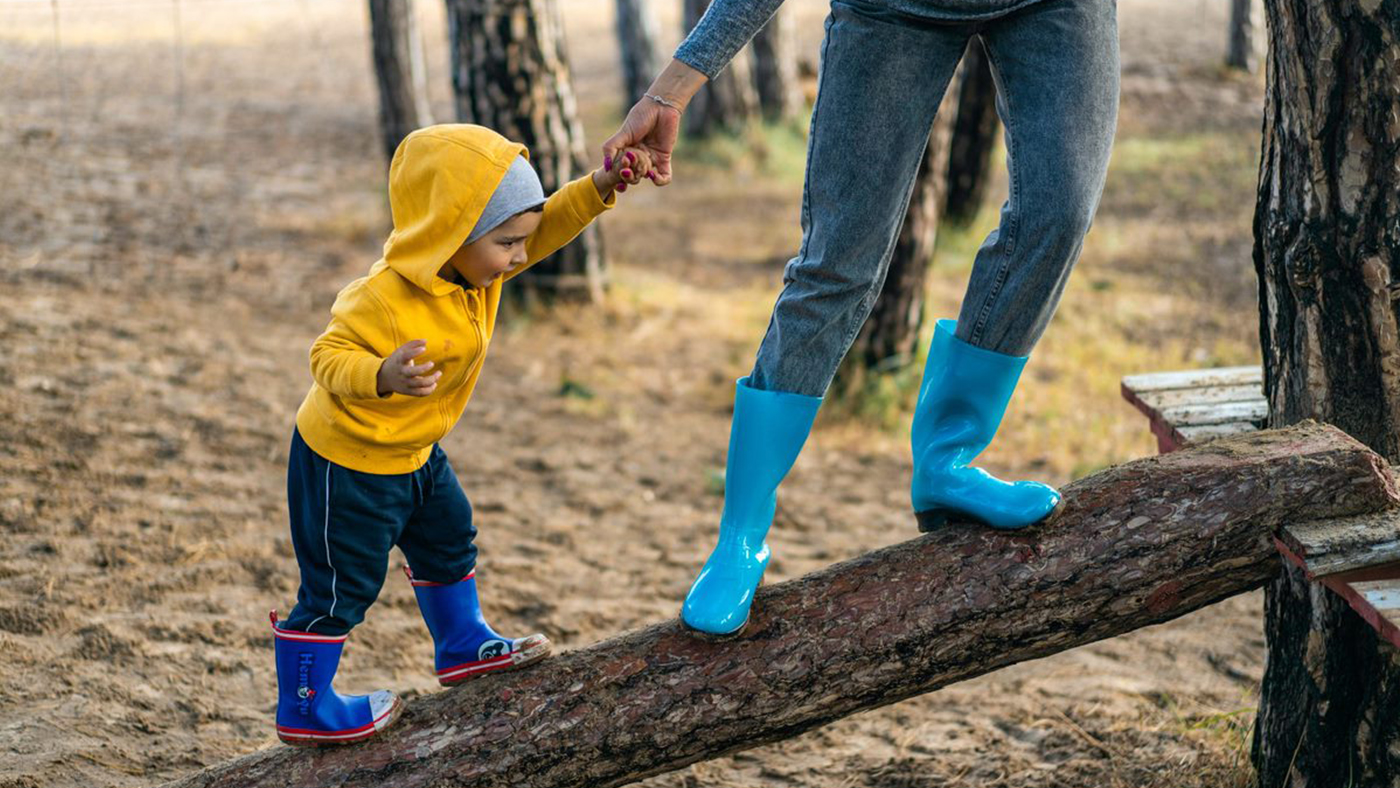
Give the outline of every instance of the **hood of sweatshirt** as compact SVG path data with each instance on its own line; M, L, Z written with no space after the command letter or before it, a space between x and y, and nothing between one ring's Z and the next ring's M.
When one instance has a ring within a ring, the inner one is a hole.
M457 287L437 275L443 266L464 243L516 156L529 156L526 148L485 127L466 124L441 124L414 131L400 143L390 164L389 193L393 229L382 251L385 265L434 296L447 295Z

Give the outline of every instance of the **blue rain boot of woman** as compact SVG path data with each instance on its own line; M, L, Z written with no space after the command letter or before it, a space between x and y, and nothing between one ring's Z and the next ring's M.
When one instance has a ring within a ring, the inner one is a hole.
M718 542L683 603L682 620L691 628L713 635L736 634L747 622L753 598L771 554L765 540L776 509L776 490L799 454L822 402L821 398L789 393L764 391L749 387L747 376L737 382L725 478L725 496Z
M951 519L982 523L1000 529L1019 529L1046 519L1060 505L1061 495L1052 487L1033 481L1005 482L969 465L993 440L1028 358L1002 354L973 346L955 336L956 320L939 320L928 356L911 432L914 467L911 496L920 531L931 531Z
M270 616L274 632L278 691L276 722L278 736L285 743L300 746L317 746L347 744L372 737L392 723L401 713L403 704L395 694L382 690L363 696L340 695L332 685L347 635L331 636L280 629L275 611Z
M499 635L485 621L479 604L474 571L459 581L451 583L437 583L414 578L410 569L403 567L411 583L421 612L435 643L435 666L440 685L451 686L490 672L521 667L542 659L550 653L551 643L543 634L533 634L523 638L513 639Z

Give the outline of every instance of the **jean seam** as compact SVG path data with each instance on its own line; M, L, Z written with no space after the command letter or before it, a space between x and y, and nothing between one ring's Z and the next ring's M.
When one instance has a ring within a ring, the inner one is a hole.
M994 302L1005 283L1015 249L1019 222L1020 204L1019 171L1015 164L1017 160L1011 90L1005 92L1007 143L1010 180L1009 202L1017 207L1010 213L1004 247L1003 258L998 268L992 284L979 309L969 336L969 344L977 344L983 333ZM984 49L993 72L1000 76L1002 72L993 49L984 39Z
M808 149L804 170L804 183L801 220L805 228L811 228L811 166L816 139L817 122L822 104L823 88L828 77L829 63L828 53L833 36L832 29L835 25L834 10L828 14L825 26L822 50L819 56L819 74L812 116L809 122ZM809 229L804 233L796 260L805 260L811 233Z

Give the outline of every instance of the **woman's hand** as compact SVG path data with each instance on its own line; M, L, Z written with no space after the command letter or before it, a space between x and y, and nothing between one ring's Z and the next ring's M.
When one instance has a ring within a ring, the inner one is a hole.
M649 98L643 98L632 107L618 132L603 144L604 169L611 173L628 163L620 157L625 148L632 147L641 149L651 159L651 175L643 174L659 186L669 184L672 176L670 162L679 131L680 111L663 105Z
M609 171L618 165L617 157L625 148L636 147L645 152L651 161L653 175L649 176L657 186L667 185L672 181L671 157L678 136L680 116L688 102L705 82L706 78L702 73L674 58L651 85L647 94L661 97L666 103L644 97L632 107L619 130L603 144L604 166Z

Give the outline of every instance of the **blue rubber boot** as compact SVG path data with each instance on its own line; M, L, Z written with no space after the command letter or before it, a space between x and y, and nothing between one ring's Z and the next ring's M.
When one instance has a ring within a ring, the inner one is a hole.
M544 635L538 634L516 639L506 638L496 633L485 621L479 605L474 571L455 583L436 583L414 578L410 569L405 566L404 571L412 584L421 612L435 643L435 666L440 685L451 686L490 672L521 667L542 659L551 652L551 643Z
M1028 358L1005 355L973 346L955 337L956 320L939 320L929 352L912 427L914 473L910 492L920 531L931 531L951 519L982 523L1000 529L1019 529L1046 519L1060 505L1061 495L1052 487L1032 481L1004 482L968 464L991 443Z
M402 711L402 701L393 693L381 690L366 696L342 696L331 686L347 635L327 636L281 629L274 610L270 616L274 632L278 691L276 722L278 736L285 743L300 746L319 746L347 744L372 737L392 723Z
M714 635L737 634L747 622L750 606L771 554L765 540L775 512L777 488L796 459L808 435L822 398L788 393L764 391L748 387L746 376L737 382L725 479L725 498L717 544L686 597L682 611L683 622L696 630Z

